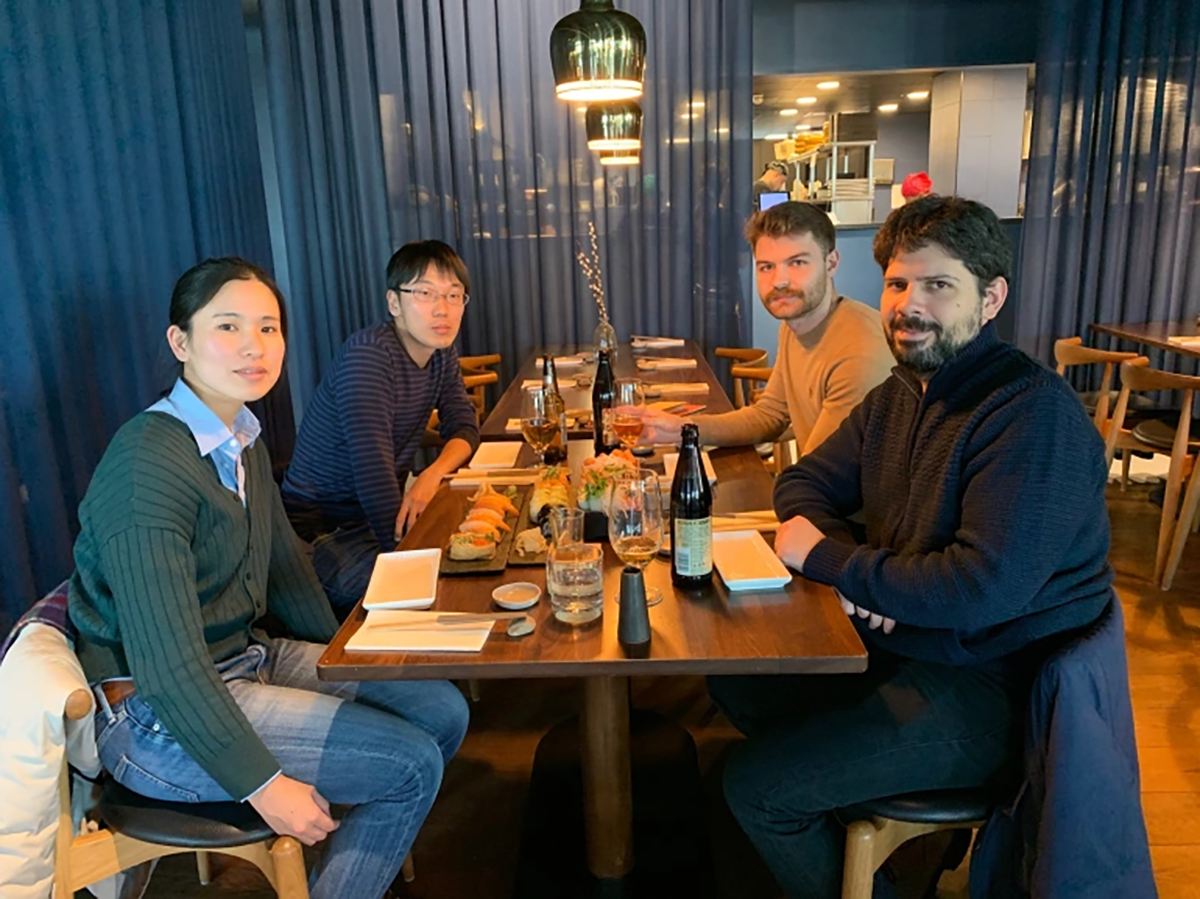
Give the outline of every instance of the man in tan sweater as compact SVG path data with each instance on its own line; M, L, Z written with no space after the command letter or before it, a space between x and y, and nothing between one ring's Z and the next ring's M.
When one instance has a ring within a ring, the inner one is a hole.
M753 444L777 440L791 424L800 454L808 453L824 441L871 389L887 378L894 363L876 310L836 293L833 279L839 263L834 225L822 211L808 203L786 202L752 216L744 231L754 254L758 292L767 311L781 322L775 366L763 394L751 405L726 414L693 416L703 443L720 446ZM646 409L643 442L678 443L684 418Z

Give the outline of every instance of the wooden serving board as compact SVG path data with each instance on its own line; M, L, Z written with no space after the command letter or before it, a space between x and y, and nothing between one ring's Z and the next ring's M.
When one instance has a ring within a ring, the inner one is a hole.
M445 576L470 575L501 572L506 568L516 530L515 526L520 514L520 510L528 505L528 496L533 488L527 485L517 487L513 503L518 509L518 515L506 515L505 522L512 530L503 533L495 555L492 559L484 560L458 561L450 558L448 546L443 548L438 574ZM464 511L464 517L469 508Z

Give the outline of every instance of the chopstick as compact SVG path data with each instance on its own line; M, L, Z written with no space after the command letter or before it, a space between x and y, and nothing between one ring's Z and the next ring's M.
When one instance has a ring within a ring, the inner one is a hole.
M778 521L776 514L773 510L758 510L756 511L748 511L725 513L725 517L761 519L771 521Z
M777 521L770 521L751 519L733 519L727 518L722 521L720 516L714 516L712 527L713 533L746 530L755 530L761 532L774 532L781 524Z
M475 614L464 613L458 614L443 614L432 620L424 619L419 621L399 622L372 626L371 630L383 630L417 628L430 628L439 625L489 623L525 618L529 615L524 612L499 612L497 613Z
M456 471L443 475L443 480L449 480L459 478L511 477L516 476L522 476L535 477L539 474L538 470L526 468L473 469L463 468Z

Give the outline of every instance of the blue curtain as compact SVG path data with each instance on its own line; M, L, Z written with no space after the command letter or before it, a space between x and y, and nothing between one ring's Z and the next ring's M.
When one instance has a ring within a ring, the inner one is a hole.
M5 537L0 572L0 633L40 594L71 573L77 508L94 468L116 428L153 400L165 384L164 340L170 291L181 272L205 256L236 253L269 267L271 256L240 0L97 2L0 0L0 412L0 531Z
M1200 68L1200 5L1191 0L1051 0L1043 5L1036 72L1035 107L1022 248L1021 299L1017 314L1017 340L1023 349L1049 362L1055 338L1087 334L1092 322L1178 320L1200 314L1200 205Z
M306 400L346 335L385 314L385 262L394 248L411 239L437 237L457 246L474 282L461 340L465 353L502 352L507 375L539 343L591 341L598 314L574 255L591 221L597 227L610 314L619 333L662 333L695 338L707 347L748 344L750 320L738 267L750 266L740 229L751 208L750 4L717 0L667 3L633 0L620 4L646 26L649 55L641 167L608 170L586 147L582 111L555 99L548 47L553 23L578 6L568 0L260 0L265 90L267 99L278 180L290 296L307 321L295 327L304 348L290 357L297 403Z

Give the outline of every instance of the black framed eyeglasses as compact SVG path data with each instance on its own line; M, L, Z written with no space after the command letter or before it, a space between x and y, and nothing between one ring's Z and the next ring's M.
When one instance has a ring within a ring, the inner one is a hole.
M443 294L428 288L419 287L417 288L399 288L398 292L412 295L416 303L423 305L431 305L439 299L444 299L448 305L458 308L465 307L470 299L469 295L460 291L451 291Z

